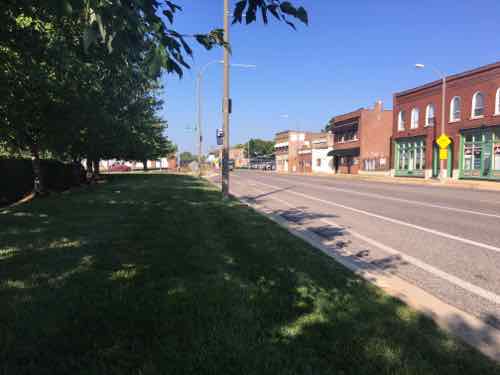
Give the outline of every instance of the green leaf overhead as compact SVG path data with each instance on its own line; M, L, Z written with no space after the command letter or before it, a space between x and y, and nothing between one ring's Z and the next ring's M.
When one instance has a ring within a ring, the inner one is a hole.
M31 155L35 161L48 155L64 160L98 160L104 158L135 160L163 155L173 149L173 144L166 138L167 124L158 114L164 103L159 99L162 73L170 73L181 77L190 64L193 53L190 43L194 41L207 49L218 47L230 48L224 41L223 30L179 30L175 25L176 16L184 10L174 1L158 0L3 0L0 10L0 146L2 150ZM273 19L291 24L296 20L307 24L307 14L302 7L295 8L292 3L273 0L233 0L235 23L251 23L260 18L266 23ZM217 1L211 4L222 12L222 2Z

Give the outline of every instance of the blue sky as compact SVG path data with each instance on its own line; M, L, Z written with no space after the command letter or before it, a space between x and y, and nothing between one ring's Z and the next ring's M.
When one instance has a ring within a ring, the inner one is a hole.
M286 25L274 22L266 26L260 22L249 26L235 25L231 28L232 62L258 65L256 69L231 69L231 95L233 99L233 114L231 118L231 144L242 143L251 138L272 139L277 131L292 129L319 131L332 116L373 104L378 99L382 99L387 109L392 107L392 93L437 79L431 70L417 70L412 67L418 62L432 64L449 75L500 60L500 38L498 18L500 14L500 1L438 0L401 1L393 0L294 0L294 4L306 6L310 19L310 26L299 26L296 32ZM194 57L191 61L192 69L180 80L171 74L163 77L165 88L162 96L166 103L161 116L169 122L168 136L179 146L181 151L195 151L195 135L192 130L196 123L195 77L200 67L212 60L221 60L222 49L207 51L193 43ZM176 0L185 10L176 17L174 25L178 31L189 34L208 31L222 26L222 0ZM205 151L215 145L215 130L222 125L221 103L222 99L222 66L214 65L206 71L203 88Z

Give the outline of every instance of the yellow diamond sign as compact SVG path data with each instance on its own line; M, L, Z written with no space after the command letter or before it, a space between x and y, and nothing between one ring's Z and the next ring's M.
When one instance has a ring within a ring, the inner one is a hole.
M439 156L440 160L447 160L448 158L448 150L446 149L440 149L439 152Z
M447 149L447 147L451 144L451 140L446 134L442 134L437 138L436 142L440 147L442 149Z

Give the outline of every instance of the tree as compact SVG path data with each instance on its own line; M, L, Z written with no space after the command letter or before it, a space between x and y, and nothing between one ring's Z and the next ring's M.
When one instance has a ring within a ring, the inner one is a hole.
M164 134L164 127L156 127L163 122L154 116L162 104L155 97L160 88L159 79L162 71L182 76L184 69L190 69L185 59L193 54L187 41L190 37L209 49L217 45L229 48L223 41L222 30L218 29L203 33L183 34L173 29L174 16L183 9L172 0L152 0L97 1L93 0L4 0L0 12L0 112L0 143L3 148L19 154L28 154L32 157L34 170L39 189L43 191L44 183L40 168L40 157L49 154L64 160L79 161L85 158L92 165L98 166L99 158L151 158L174 147ZM243 0L235 2L233 19L234 23L242 23L244 14L247 24L256 21L258 13L265 24L269 15L295 28L294 19L308 24L305 8L293 6L289 1L271 0Z
M250 147L250 157L252 158L258 156L271 155L274 151L274 141L268 141L260 139L250 139L247 143L238 145L239 146L235 146L239 148L244 148L244 154L247 159L248 157L248 150Z
M190 163L197 160L197 156L192 154L189 152L185 151L180 154L180 161L181 165L189 164Z

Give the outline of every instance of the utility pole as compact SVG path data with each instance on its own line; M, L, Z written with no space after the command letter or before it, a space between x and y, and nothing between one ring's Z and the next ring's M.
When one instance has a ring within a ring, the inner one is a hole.
M441 101L441 133L440 137L446 137L445 129L446 115L445 117L447 99L446 101L446 94L447 84L446 75L438 69L433 66L430 66L433 71L440 77L442 82ZM446 182L448 177L447 164L447 159L451 157L451 155L447 155L447 157L443 158L439 157L439 162L440 168L439 177L442 182ZM416 69L421 69L425 68L425 64L415 64ZM439 138L437 138L436 143L440 144L439 143ZM436 134L436 128L435 131Z
M223 122L224 136L222 162L222 192L224 199L229 197L229 151L230 146L229 137L231 103L229 86L230 84L230 58L229 47L230 37L229 33L230 29L229 16L229 0L224 0L224 41L225 45L224 50L224 79L223 102Z
M202 144L203 140L202 129L202 110L201 87L202 77L202 73L201 71L198 75L197 79L198 105L198 124L197 128L198 132L198 158L199 176L201 179L202 175Z
M441 73L442 79L442 94L441 117L441 135L445 135L445 124L446 118L445 114L446 104L446 86L447 84L445 75ZM440 158L440 180L445 182L448 176L447 171L447 160L443 159ZM452 157L448 154L448 158Z
M248 144L248 168L250 169L251 154L250 153L250 143L251 139L249 139Z

